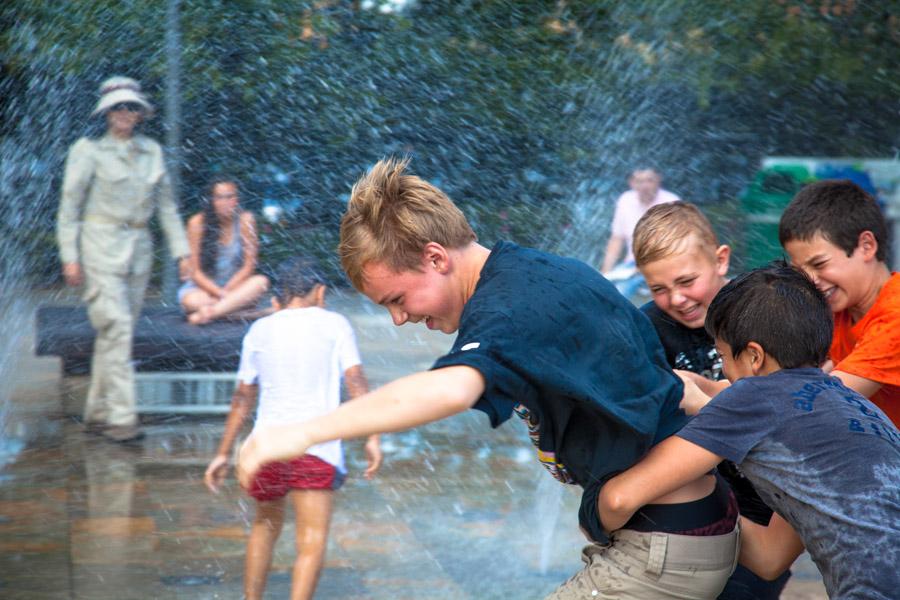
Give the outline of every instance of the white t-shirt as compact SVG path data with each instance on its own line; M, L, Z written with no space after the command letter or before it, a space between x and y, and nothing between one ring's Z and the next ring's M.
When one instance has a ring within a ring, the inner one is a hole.
M243 340L238 378L242 383L259 385L259 401L254 429L262 425L281 424L306 421L335 410L340 402L340 383L345 370L361 363L352 328L346 318L339 314L317 307L283 309L253 323ZM341 442L338 440L310 447L307 451L345 472Z
M634 260L633 253L633 234L635 226L640 219L651 207L667 202L680 201L680 197L666 190L659 189L656 195L649 204L642 203L636 191L632 190L627 191L620 196L617 201L611 229L612 235L622 237L626 240L627 252L624 261L629 262Z

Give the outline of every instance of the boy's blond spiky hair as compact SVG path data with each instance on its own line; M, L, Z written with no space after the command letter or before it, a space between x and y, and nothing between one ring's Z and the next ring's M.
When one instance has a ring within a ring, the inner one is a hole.
M712 252L719 246L718 239L709 221L695 205L687 202L668 202L651 207L641 218L635 227L633 238L633 249L636 265L640 267L683 250L685 241L690 234L695 234L702 244L710 246Z
M476 240L476 236L463 214L441 190L417 176L404 174L410 159L387 158L378 162L353 187L347 209L341 221L339 251L342 266L355 288L361 289L364 282L363 269L369 262L382 262L396 272L419 269L423 249L428 242L436 242L449 249L463 247Z

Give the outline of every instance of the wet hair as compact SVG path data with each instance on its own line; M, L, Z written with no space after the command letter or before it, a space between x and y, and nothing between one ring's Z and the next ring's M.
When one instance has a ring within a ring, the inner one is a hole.
M341 220L339 251L342 266L355 288L361 289L364 283L363 269L371 262L384 262L392 271L417 270L420 266L423 248L431 241L450 249L463 247L478 239L462 212L440 189L418 177L405 173L409 159L388 158L378 162L353 187L347 209Z
M876 256L877 260L884 262L888 256L889 242L886 220L874 198L850 180L824 180L807 185L798 192L784 211L779 224L779 239L782 246L793 240L810 241L817 233L850 256L858 246L860 234L865 231L871 231L878 245Z
M280 264L275 271L272 290L275 296L282 305L286 305L294 298L305 297L319 285L328 286L328 282L315 259L307 257L295 257Z
M751 341L756 342L784 368L819 366L825 361L831 344L833 329L832 313L825 298L817 289L811 279L800 270L792 267L782 259L739 276L724 286L714 298L707 311L705 326L710 335L727 343L736 359Z
M204 196L203 222L204 226L200 247L200 268L209 277L215 276L221 230L221 224L214 208L213 195L216 186L220 184L230 184L234 185L240 197L240 183L236 178L223 175L212 178L206 186ZM234 217L240 219L240 211Z
M652 207L644 214L635 226L633 237L633 251L637 266L641 267L647 264L687 250L685 242L691 234L695 235L703 246L709 246L714 254L715 250L719 245L718 239L709 221L695 205L687 202L666 202Z

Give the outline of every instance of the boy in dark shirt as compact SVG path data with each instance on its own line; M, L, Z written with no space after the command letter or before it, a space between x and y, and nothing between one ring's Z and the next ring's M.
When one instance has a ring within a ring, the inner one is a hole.
M832 334L831 312L825 298L802 272L781 263L744 274L722 288L708 309L706 325L722 357L724 372L733 385L713 398L684 429L656 446L638 465L611 479L601 491L599 501L604 526L612 530L628 520L634 509L709 470L725 458L738 463L764 499L776 512L767 528L743 520L741 562L762 576L778 574L806 547L822 575L830 599L895 599L900 581L897 565L900 553L900 433L883 412L871 402L819 368L827 356ZM691 394L700 391L688 385Z
M709 221L697 207L688 202L671 202L652 207L638 222L634 231L634 254L637 266L643 275L654 299L640 308L653 324L662 343L668 364L673 368L695 374L709 382L706 387L714 389L713 382L723 382L722 359L715 347L715 341L704 328L707 310L714 297L727 282L730 254L729 246L721 245ZM790 576L789 570L773 581L764 580L739 564L718 600L776 600ZM772 515L771 509L762 502L752 485L733 463L725 460L719 467L719 471L733 488L739 504L741 515L761 525L768 525ZM699 407L693 410L683 405L689 412L696 413Z
M480 245L463 215L443 192L419 178L405 173L406 161L387 160L379 163L354 186L341 226L340 259L352 283L372 300L388 309L396 325L418 321L447 333L460 332L451 350L428 371L400 379L302 426L273 427L252 436L241 451L240 478L246 484L262 463L302 454L307 446L327 440L400 430L434 421L473 407L486 412L495 427L515 413L524 420L540 460L558 480L584 488L579 523L593 543L582 552L587 565L549 597L558 600L602 597L613 591L631 598L714 598L724 585L736 561L737 507L726 486L704 473L638 512L623 528L607 537L597 513L598 490L611 475L634 464L650 447L680 429L688 419L679 408L683 385L667 366L652 325L607 281L588 265L500 241L491 251ZM646 568L630 568L636 562Z

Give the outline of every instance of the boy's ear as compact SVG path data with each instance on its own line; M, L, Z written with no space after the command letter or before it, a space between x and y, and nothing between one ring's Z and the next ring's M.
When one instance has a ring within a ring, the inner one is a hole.
M271 299L271 304L272 308L276 311L281 310L282 306L281 303L276 296L272 296Z
M750 360L750 365L752 372L756 375L763 369L766 357L766 354L760 344L754 341L750 341L743 352L746 353Z
M422 264L423 270L435 269L442 274L446 274L450 268L450 255L446 248L435 242L430 242L423 248L422 259Z
M857 247L864 259L869 260L876 256L878 249L878 243L872 231L866 230L860 233L858 238Z
M718 247L715 252L716 262L716 269L717 275L723 277L727 274L730 264L730 257L731 251L730 246L723 244Z

